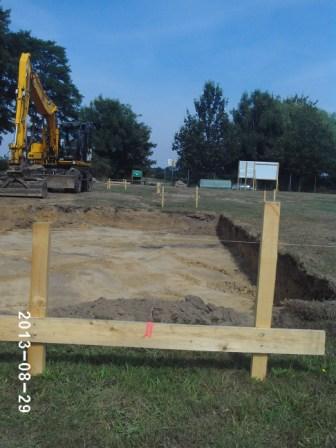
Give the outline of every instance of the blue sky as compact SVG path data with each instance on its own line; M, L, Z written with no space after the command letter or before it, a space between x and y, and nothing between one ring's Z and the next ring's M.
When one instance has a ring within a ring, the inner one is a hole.
M200 95L205 81L210 80L220 83L229 102L229 110L235 107L243 91L250 91L257 88L285 96L296 93L308 95L330 112L336 111L336 0L330 0L151 0L31 0L2 0L3 7L11 9L12 30L28 29L37 37L54 40L66 48L72 71L72 77L87 103L100 94L106 97L117 98L130 105L152 129L152 140L158 145L153 157L162 166L172 156L171 147L174 134L182 123L187 107L192 111L193 99Z

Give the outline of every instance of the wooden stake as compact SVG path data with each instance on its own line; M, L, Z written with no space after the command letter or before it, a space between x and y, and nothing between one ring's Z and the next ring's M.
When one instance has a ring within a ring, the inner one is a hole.
M164 185L162 185L161 190L161 208L164 208L165 200L165 192Z
M32 317L46 317L47 311L48 283L49 251L50 253L50 236L49 223L44 223L42 222L33 224L32 262L31 281L31 286L28 311L29 310ZM31 366L30 375L37 375L43 373L45 366L45 360L46 356L45 345L40 343L32 343L31 347L28 350L28 361Z
M110 178L109 178L106 184L107 188L107 190L110 190L111 188L111 182Z
M272 321L272 312L274 297L278 248L278 240L280 213L280 203L276 202L265 202L264 207L264 211L262 237L259 255L259 267L257 293L256 316L255 324L256 328L270 328ZM267 369L267 355L254 354L252 358L251 371L251 377L257 379L262 380L266 377Z
M273 191L273 201L276 201L276 194L277 190L275 188Z
M247 184L247 166L248 164L246 160L245 165L245 188Z
M126 193L127 190L127 180L125 179L123 180L124 184L124 189Z
M277 172L276 185L276 191L279 191L279 164L278 162L277 168Z
M157 182L159 183L156 183L156 193L160 195L161 193L161 183Z
M254 162L253 173L253 190L257 189L256 188L256 162Z
M195 203L196 209L198 209L199 203L199 188L200 187L196 186L195 197Z

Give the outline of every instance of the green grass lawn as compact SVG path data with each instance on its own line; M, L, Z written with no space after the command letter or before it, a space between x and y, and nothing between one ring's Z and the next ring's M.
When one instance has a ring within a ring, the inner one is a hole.
M264 382L256 382L249 378L250 357L241 355L216 354L65 346L48 346L47 367L46 373L31 380L27 385L32 399L32 410L30 414L20 414L17 409L17 396L19 389L17 370L20 354L15 344L2 344L0 348L1 361L0 366L0 448L99 447L240 447L244 448L269 447L325 447L332 448L336 446L336 372L335 343L329 340L328 355L323 357L274 356L270 358L268 379Z

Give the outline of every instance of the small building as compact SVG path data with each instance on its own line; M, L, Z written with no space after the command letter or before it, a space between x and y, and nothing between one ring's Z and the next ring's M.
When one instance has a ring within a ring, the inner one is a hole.
M200 187L203 188L208 188L227 189L231 189L232 184L231 180L217 179L201 179L200 182Z

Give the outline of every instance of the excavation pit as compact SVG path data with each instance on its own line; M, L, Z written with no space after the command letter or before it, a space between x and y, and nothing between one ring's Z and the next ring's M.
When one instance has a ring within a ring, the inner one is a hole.
M255 288L239 268L228 250L222 246L216 235L216 219L201 220L190 217L175 219L167 218L165 225L162 216L153 215L151 221L145 212L144 222L141 223L140 215L123 221L120 217L108 227L87 224L81 227L74 227L75 223L61 228L56 221L52 233L49 287L49 309L74 306L104 297L110 299L144 299L153 304L158 300L169 301L183 300L187 296L198 296L207 304L231 308L238 312L252 315L255 295ZM15 312L26 306L30 280L31 242L31 229L6 232L0 235L0 242L2 249L0 284L1 295L0 309L9 312ZM195 228L191 228L186 221L195 221Z
M30 288L32 223L36 221L51 221L52 235L48 313L56 315L86 317L90 315L90 306L99 310L99 318L104 318L104 309L108 319L142 320L147 316L151 317L151 310L157 306L163 307L163 313L159 320L192 323L199 321L199 309L192 304L174 318L169 310L189 296L198 297L202 303L237 313L231 323L225 311L220 309L214 319L205 312L201 323L236 324L253 324L256 292L256 273L259 244L244 244L259 238L250 235L224 217L214 213L170 213L151 210L119 208L104 205L64 203L29 203L13 204L8 201L2 208L3 218L0 224L0 242L2 249L0 284L0 311L11 314L26 308ZM280 254L278 268L279 277L276 285L275 304L280 305L284 299L322 299L331 295L325 286L326 282L306 274L289 256ZM273 325L299 328L306 325L296 311L292 313L289 305L285 308L274 306ZM307 284L317 286L309 289L314 293L314 297L306 296ZM285 269L289 257L293 269ZM227 244L226 240L241 241Z

